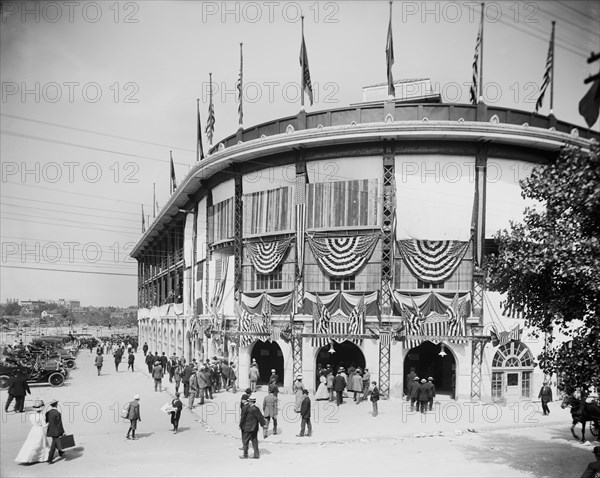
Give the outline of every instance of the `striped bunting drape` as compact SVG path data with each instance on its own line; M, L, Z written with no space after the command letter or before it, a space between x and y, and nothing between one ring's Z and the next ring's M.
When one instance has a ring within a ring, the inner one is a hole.
M255 269L259 274L269 274L275 270L285 255L292 240L291 238L286 240L265 242L247 243L246 246Z
M326 334L329 335L330 331L331 315L326 306L324 306L318 296L316 296L316 305L313 309L313 327L314 333ZM313 337L310 344L314 347L322 347L331 342L328 337Z
M448 279L454 272L459 265L465 254L469 245L469 241L439 241L417 240L399 240L398 244L401 255L405 263L413 275L425 282L439 283Z
M299 277L302 277L303 273L304 258L305 236L305 228L306 208L304 203L296 205L296 254L297 266Z
M370 257L379 238L379 234L372 234L370 235L362 235L347 237L312 237L308 236L308 242L319 265L326 275L337 277L342 277L354 274L361 269Z
M506 344L512 341L521 341L521 334L522 330L518 324L514 328L509 331L498 332L497 328L494 324L491 331L490 331L492 339L492 347L501 346Z
M249 334L243 334L243 332L256 333L269 333L269 332L263 322L263 318L254 314L250 314L238 304L235 302L235 309L238 316L238 330L240 333L240 347L248 346L257 338L253 335ZM264 340L264 336L259 339Z
M215 274L215 280L213 292L211 299L211 309L212 313L216 313L220 308L222 304L223 300L225 287L227 276L229 257L226 256L216 261Z

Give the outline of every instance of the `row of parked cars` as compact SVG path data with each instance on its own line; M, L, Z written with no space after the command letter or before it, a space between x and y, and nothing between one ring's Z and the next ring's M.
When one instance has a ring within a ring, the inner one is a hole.
M79 341L71 335L65 336L46 336L35 338L27 345L20 344L13 346L4 346L2 350L2 356L0 360L0 390L8 387L9 377L25 374L29 383L47 383L55 387L62 386L69 375L69 371L76 366L76 357L79 347Z

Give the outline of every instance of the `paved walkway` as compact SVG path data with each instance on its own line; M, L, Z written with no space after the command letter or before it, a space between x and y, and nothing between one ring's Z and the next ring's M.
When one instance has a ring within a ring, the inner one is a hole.
M434 405L433 411L423 414L410 410L410 403L396 398L379 401L379 413L377 417L372 417L372 405L370 401L354 404L351 394L345 399L345 403L338 407L335 402L315 401L311 394L313 433L311 437L296 437L300 430L300 417L294 410L294 395L279 393L278 435L272 435L272 423L269 429L267 441L275 443L317 443L358 441L405 437L416 437L460 435L464 433L475 433L489 429L506 429L517 427L561 424L569 428L571 421L569 410L561 410L559 401L550 403L550 416L542 416L540 401L524 401L502 406L498 404L477 402L459 402L442 395ZM239 438L240 401L243 389L236 393L228 392L215 393L213 399L205 401L205 405L198 405L198 399L192 412L207 431L228 437ZM264 386L254 394L261 409L266 392ZM163 380L167 393L174 395L174 384L167 381ZM181 393L181 398L186 410L188 402Z

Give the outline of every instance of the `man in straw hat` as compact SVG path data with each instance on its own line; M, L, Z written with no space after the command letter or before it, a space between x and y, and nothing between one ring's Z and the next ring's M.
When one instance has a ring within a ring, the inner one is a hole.
M259 425L263 427L266 425L266 421L260 410L256 405L256 398L251 396L247 399L248 403L242 409L240 421L240 428L242 432L243 454L240 458L245 459L249 458L248 451L250 440L252 443L254 453L253 458L258 460L260 456L258 444L258 435Z
M61 458L64 454L60 441L60 437L66 433L63 427L61 414L57 408L58 400L53 399L49 402L51 409L46 413L45 417L48 427L45 435L52 438L52 440L48 457L47 463L52 465L55 451L57 451Z
M127 417L130 421L130 426L126 436L127 439L130 439L130 433L131 435L131 439L136 440L135 434L137 427L137 422L141 421L140 410L140 406L139 402L141 397L137 394L136 394L133 401L129 403Z

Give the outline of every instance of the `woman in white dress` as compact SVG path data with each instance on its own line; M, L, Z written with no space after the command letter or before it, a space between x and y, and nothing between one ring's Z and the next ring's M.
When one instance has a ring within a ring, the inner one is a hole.
M47 461L50 448L50 444L46 435L47 424L43 412L44 402L41 400L36 400L33 407L36 411L28 417L32 426L27 437L14 461L21 464L29 464Z
M301 404L303 400L303 392L305 388L302 379L302 375L298 375L293 385L293 390L295 397L295 409L294 407L295 412L299 413L301 408Z
M325 375L321 373L320 379L319 377L320 383L315 394L315 400L328 400L329 398L329 392L326 384L327 380Z

